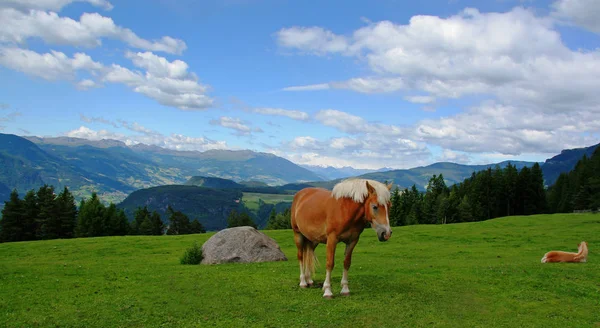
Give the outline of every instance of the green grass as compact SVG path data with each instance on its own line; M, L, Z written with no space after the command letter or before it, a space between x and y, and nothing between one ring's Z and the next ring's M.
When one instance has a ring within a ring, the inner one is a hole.
M600 247L600 215L573 214L504 218L483 222L450 225L395 227L391 241L380 243L371 229L365 231L355 251L350 276L351 297L339 297L342 264L343 244L338 245L333 282L335 299L325 300L319 288L301 290L298 286L298 265L291 231L267 231L279 244L289 260L284 262L212 265L180 265L180 258L195 241L205 242L212 234L177 236L130 236L0 244L0 327L197 327L202 326L245 327L600 327L600 257L596 255ZM588 240L590 252L587 264L541 264L540 259L547 250L558 249L574 251L581 240ZM316 248L320 262L315 281L323 283L325 246Z
M255 211L259 209L259 199L262 199L264 203L271 204L276 204L280 202L292 202L293 196L295 195L272 194L256 193L244 192L242 200L248 209Z

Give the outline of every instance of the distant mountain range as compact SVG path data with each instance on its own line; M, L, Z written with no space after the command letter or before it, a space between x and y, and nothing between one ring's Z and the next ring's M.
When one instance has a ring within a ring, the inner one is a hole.
M348 166L339 168L329 166L307 165L299 165L317 174L324 180L331 180L361 175L374 172L380 172L392 170L391 168L381 168L376 170L368 169L356 169Z
M43 184L53 185L57 190L67 185L79 201L80 197L87 197L95 190L103 201L121 202L128 195L137 190L166 185L201 185L207 187L229 182L205 179L210 178L224 179L238 185L236 189L253 187L256 192L292 193L308 185L329 188L342 179L353 176L392 181L401 188L409 187L414 184L423 191L431 175L442 173L448 185L463 181L474 172L498 165L504 167L508 162L480 165L466 165L444 162L416 168L399 170L361 170L348 167L344 168L302 166L272 154L249 151L212 150L203 152L170 150L155 146L142 145L128 146L120 141L110 140L95 141L77 138L58 137L54 138L24 137L0 133L0 203L8 198L9 191L16 188L22 197L27 190L39 188ZM591 154L596 146L563 151L541 165L547 185L551 185L561 172L570 171L583 154ZM532 166L532 162L512 161L517 167Z

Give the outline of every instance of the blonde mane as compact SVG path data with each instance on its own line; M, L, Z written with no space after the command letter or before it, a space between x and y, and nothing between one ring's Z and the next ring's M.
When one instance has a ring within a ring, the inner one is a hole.
M331 195L337 199L342 198L350 198L358 203L362 203L368 195L368 190L366 184L367 180L376 191L378 204L387 204L390 200L390 192L385 184L374 180L366 179L361 179L351 178L338 183L334 187Z

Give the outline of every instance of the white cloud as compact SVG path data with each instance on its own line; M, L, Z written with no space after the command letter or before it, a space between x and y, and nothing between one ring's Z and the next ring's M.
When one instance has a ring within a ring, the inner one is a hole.
M411 103L422 104L429 104L435 102L435 97L429 96L407 96L403 98Z
M348 43L345 37L336 35L332 32L319 27L293 27L289 28L283 28L276 33L277 40L280 45L284 47L293 48L312 53L321 55L330 52L332 53L345 51L348 47Z
M77 71L98 71L103 68L102 64L94 61L88 55L81 53L77 53L71 58L61 52L53 51L49 53L41 54L28 50L17 48L0 48L0 65L22 72L29 75L40 77L44 79L53 81L58 80L72 80L76 78Z
M131 71L127 68L114 64L109 68L103 78L103 81L126 84L136 92L143 94L153 99L166 106L170 106L185 110L200 110L208 108L213 105L214 100L206 94L209 90L208 86L198 83L197 78L195 74L186 72L188 66L184 61L177 60L170 62L164 58L150 53L128 53L127 55L133 62L137 66L149 70L143 75L138 72Z
M315 114L315 119L324 125L328 126L333 127L341 131L353 134L358 133L362 133L367 132L370 128L368 122L361 117L347 113L342 111L331 109L327 109L325 110L321 110Z
M80 47L96 47L102 44L101 38L108 38L122 41L132 47L152 51L157 51L180 55L187 47L184 41L165 36L158 40L151 41L141 38L129 29L116 25L112 18L103 16L97 13L83 13L78 21L67 17L61 17L55 12L48 12L37 10L32 10L26 13L12 8L0 8L0 42L9 42L23 45L29 38L40 38L49 44L58 45L68 45Z
M407 24L398 24L388 21L369 23L347 35L337 35L323 28L306 30L298 27L290 28L291 35L317 35L318 42L278 42L281 46L305 53L320 54L328 53L354 57L371 71L370 77L315 84L322 87L287 87L286 91L303 91L342 88L364 93L389 92L401 92L407 101L422 104L432 104L445 98L460 99L466 96L475 96L483 101L478 106L452 116L425 120L408 127L372 124L359 117L349 117L340 114L316 116L318 121L347 133L358 134L377 129L395 131L390 135L409 136L412 140L438 145L453 151L509 154L540 153L556 153L563 149L596 143L599 139L600 95L597 89L600 84L600 49L571 50L562 40L554 18L536 16L533 11L517 7L505 13L481 13L477 9L467 8L456 15L443 18L426 15L413 16ZM591 30L595 30L600 2L579 0L563 0L555 2L554 9ZM328 40L344 40L344 47L330 45ZM385 80L392 83L377 83Z
M571 22L588 30L600 34L600 2L596 0L560 0L553 3L552 6L554 10L553 14L560 19L564 19L568 22Z
M429 143L435 144L451 150L478 153L484 153L494 151L502 154L517 155L524 153L544 153L548 154L557 153L563 149L580 147L598 142L600 127L600 119L593 113L584 111L572 113L555 114L551 116L531 110L506 106L491 103L473 108L465 112L449 117L422 121L415 125L414 137ZM583 135L579 132L588 132Z
M142 144L153 145L169 149L177 150L196 151L204 151L212 149L228 149L226 141L216 141L203 137L192 137L179 134L172 134L168 136L144 127L136 123L124 122L127 129L132 131L142 133L135 135L127 135L106 130L95 130L82 126L76 129L63 134L70 137L75 137L93 140L110 139L121 141L128 145Z
M440 157L437 158L438 161L443 162L450 162L462 164L468 164L472 161L468 154L461 152L457 152L447 149L445 149ZM490 164L488 163L483 163L486 164Z
M374 78L370 77L368 78L355 78L345 81L332 82L320 84L301 86L296 86L286 87L281 90L285 91L309 91L335 89L345 89L367 94L392 92L404 89L405 85L401 78Z
M253 112L265 115L284 116L292 119L301 121L305 121L309 120L309 116L306 112L295 110L290 110L278 108L253 108Z
M238 118L226 117L221 117L216 120L212 120L209 122L211 125L215 125L234 130L239 135L249 135L253 132L264 132L259 128L251 128L249 125Z
M34 76L40 77L50 81L63 80L75 81L79 72L94 73L91 75L98 75L97 81L90 79L85 79L77 83L76 87L83 89L100 86L100 82L121 83L131 87L133 91L143 94L163 105L174 107L185 110L203 110L213 105L214 100L207 95L209 87L198 83L196 75L187 71L187 63L178 60L171 62L162 57L149 53L129 54L135 65L149 70L145 74L114 64L108 67L98 62L93 61L91 57L83 53L77 53L71 58L61 52L53 50L49 53L41 54L33 51L12 47L14 48L0 48L0 65ZM157 62L164 66L155 65Z
M85 79L80 81L76 84L76 87L81 90L87 90L93 88L101 87L101 85L94 81L89 79Z
M319 84L300 86L296 86L286 87L281 90L285 91L306 91L325 90L330 89L330 85L327 83L322 83L324 84Z
M104 118L100 117L89 117L82 114L80 114L80 119L85 122L90 123L100 123L104 124L111 125L116 128L120 127L119 126L118 124L114 122Z
M112 10L113 8L112 4L105 0L2 0L0 3L0 8L6 7L19 9L26 11L31 9L38 10L51 10L56 12L60 11L64 7L75 2L86 2L97 7L100 7L106 10Z
M167 77L177 79L182 79L188 77L188 65L184 61L176 60L169 62L166 58L158 56L150 52L139 52L135 53L127 50L125 57L131 60L135 66L145 69L146 71L154 76L162 78Z
M319 140L311 136L301 136L282 144L277 154L300 164L321 165L330 165L335 167L350 166L357 168L363 168L378 169L384 166L402 168L412 167L426 164L432 154L424 144L400 137L390 138L375 134L365 134L355 137L336 137L323 140Z

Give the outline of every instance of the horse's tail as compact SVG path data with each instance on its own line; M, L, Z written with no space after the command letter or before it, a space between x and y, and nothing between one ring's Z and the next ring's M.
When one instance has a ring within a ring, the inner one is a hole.
M316 256L314 251L314 247L312 247L311 243L306 240L303 244L302 250L303 266L303 270L305 273L309 273L314 276L315 271L315 267L317 263L318 265L318 260Z

